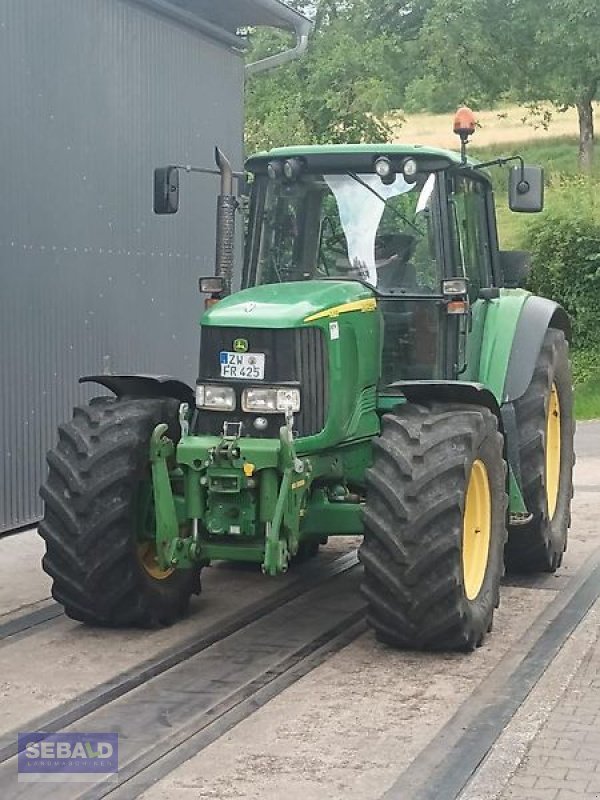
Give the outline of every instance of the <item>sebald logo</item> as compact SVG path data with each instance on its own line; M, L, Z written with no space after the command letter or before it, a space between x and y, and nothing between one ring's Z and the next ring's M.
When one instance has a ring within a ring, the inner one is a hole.
M94 747L90 741L79 741L75 742L63 741L42 740L41 742L29 742L25 749L25 756L29 759L108 759L112 757L114 750L113 745L109 742L97 742Z

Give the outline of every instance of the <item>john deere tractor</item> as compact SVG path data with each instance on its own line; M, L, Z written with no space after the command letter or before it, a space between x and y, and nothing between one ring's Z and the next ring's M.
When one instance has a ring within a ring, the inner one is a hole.
M200 591L200 570L214 560L254 562L268 575L283 574L294 559L315 553L328 536L360 534L367 616L379 639L401 648L472 650L491 627L505 565L517 571L554 571L560 565L567 542L573 466L573 402L568 354L569 320L559 305L523 290L528 256L499 250L492 186L486 167L466 157L466 143L475 126L464 109L454 125L462 140L461 154L427 147L382 144L281 148L251 156L246 165L252 186L241 290L231 294L236 206L232 168L219 151L217 274L199 281L208 306L201 318L200 370L195 388L172 378L129 375L87 376L113 393L75 409L73 420L60 427L58 446L48 454L49 476L42 490L46 513L39 529L48 549L42 565L53 579L53 595L70 617L87 623L115 626L171 624L186 612L191 594ZM536 212L543 207L543 175L517 158L509 173L509 205L514 212ZM169 166L155 172L155 212L174 213L179 205L179 168Z

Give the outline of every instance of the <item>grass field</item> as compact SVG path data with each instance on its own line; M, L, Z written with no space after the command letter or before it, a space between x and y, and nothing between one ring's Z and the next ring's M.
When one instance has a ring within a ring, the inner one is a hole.
M575 387L575 415L578 420L600 419L600 374Z
M600 352L586 351L576 351L572 353L572 366L575 385L575 408L576 418L581 420L600 419Z
M577 115L575 109L569 109L565 112L553 111L549 105L544 108L553 114L547 131L538 124L534 127L535 121L528 117L527 109L513 104L493 110L475 112L479 128L474 137L474 146L481 147L511 145L521 142L533 140L537 143L562 137L576 137L578 132ZM404 121L394 126L393 141L397 142L418 143L424 145L456 149L458 139L452 131L453 115L449 114L424 114L405 115ZM600 110L600 103L596 103L596 114Z

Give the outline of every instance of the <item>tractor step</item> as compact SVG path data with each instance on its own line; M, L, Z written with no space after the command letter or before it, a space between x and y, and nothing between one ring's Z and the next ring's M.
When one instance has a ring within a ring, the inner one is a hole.
M533 518L533 514L527 513L516 512L509 515L509 525L514 526L525 525L531 522Z

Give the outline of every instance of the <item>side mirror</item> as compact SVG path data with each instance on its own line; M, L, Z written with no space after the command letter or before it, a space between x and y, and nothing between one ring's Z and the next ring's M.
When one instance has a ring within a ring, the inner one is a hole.
M507 288L522 288L529 274L531 263L531 256L529 252L523 251L499 251L500 265L504 280L504 286Z
M542 211L544 206L544 175L542 167L532 166L516 166L510 169L509 190L509 206L511 211L526 213L536 213Z
M154 213L162 215L165 214L173 214L178 211L179 201L179 172L177 167L173 166L156 168L154 172Z

